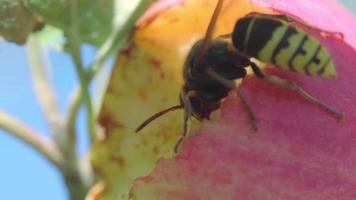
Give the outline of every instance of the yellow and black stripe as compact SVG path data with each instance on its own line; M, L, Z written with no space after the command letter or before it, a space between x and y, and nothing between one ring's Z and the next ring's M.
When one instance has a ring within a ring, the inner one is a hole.
M232 39L233 44L236 49L243 54L257 59L263 62L274 65L282 69L294 71L303 74L327 77L336 78L335 68L328 51L317 39L298 28L289 24L288 22L277 18L257 16L246 16L237 21L233 32Z

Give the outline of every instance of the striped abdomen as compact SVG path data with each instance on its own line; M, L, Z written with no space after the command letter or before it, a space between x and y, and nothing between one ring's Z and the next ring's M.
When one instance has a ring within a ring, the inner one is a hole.
M335 78L336 76L334 65L330 57L328 50L315 38L309 35L302 30L288 24L288 22L282 20L271 18L250 16L252 17L244 17L237 21L234 29L232 38L233 44L238 51L250 57L253 57L268 64L272 64L282 69L289 70L308 75L315 75Z

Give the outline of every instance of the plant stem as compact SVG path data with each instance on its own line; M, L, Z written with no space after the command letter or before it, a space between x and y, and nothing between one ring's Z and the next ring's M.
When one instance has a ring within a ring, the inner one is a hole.
M21 141L26 143L32 147L51 162L55 167L61 168L63 159L61 154L55 143L51 140L42 136L39 132L30 127L24 123L4 112L0 110L0 129L2 129L11 135L15 136L17 138Z
M116 26L107 39L98 51L93 61L90 65L88 71L85 70L81 60L80 49L80 41L78 37L78 24L76 15L77 13L76 0L72 0L71 3L71 29L67 34L70 52L73 59L80 82L80 87L75 89L71 98L69 111L67 116L66 127L66 131L70 133L76 133L75 129L77 116L81 103L81 102L85 103L87 110L88 127L92 143L97 137L94 130L95 126L94 116L92 104L88 89L90 83L95 76L101 69L105 61L109 55L114 49L121 48L127 40L127 39L132 28L139 17L145 9L150 0L143 0L139 3L134 11L128 18L126 22L123 26ZM76 196L75 191L70 191L73 200L81 197ZM70 180L66 180L67 184L70 189L75 186L70 185ZM83 166L87 165L89 161L83 159ZM89 168L87 176L92 176L92 172ZM78 190L85 187L83 184Z
M64 176L64 180L69 191L70 197L71 200L80 200L85 199L85 197L91 186L92 185L88 185L83 181L83 177L81 177L80 168L79 170L78 163L76 163L77 168L66 169L68 170L62 170L63 176Z
M78 36L78 32L77 11L77 2L78 1L74 0L70 2L71 27L67 34L68 41L69 45L69 50L73 60L75 67L80 82L81 90L80 88L81 94L81 99L86 106L87 114L87 121L89 136L92 144L96 140L95 129L95 124L93 108L91 99L89 91L89 80L82 61L80 50L80 40Z
M80 88L81 98L86 107L87 113L87 118L88 130L90 138L91 143L93 143L94 142L96 138L94 124L94 113L93 109L92 102L89 91L89 82L86 75L86 71L85 71L81 61L81 57L79 51L79 49L75 47L73 48L72 46L71 51L72 59L73 59L78 76L80 83L81 87ZM77 108L79 111L78 107Z
M122 26L115 26L113 30L110 35L99 49L95 56L93 61L90 65L87 75L88 85L95 76L102 68L105 61L109 55L111 51L118 48L119 50L123 46L127 39L132 28L135 24L138 19L145 9L150 1L151 0L142 0L137 6L136 8L128 18L127 22ZM81 88L76 88L72 96L70 103L70 108L69 113L67 119L67 131L75 131L76 119L77 113L79 110L81 98L82 93Z

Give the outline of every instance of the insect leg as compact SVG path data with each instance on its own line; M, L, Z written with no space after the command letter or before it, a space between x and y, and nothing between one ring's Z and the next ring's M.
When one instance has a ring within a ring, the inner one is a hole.
M308 24L301 21L289 15L283 14L269 14L256 12L252 12L246 15L247 16L255 16L259 17L272 18L281 20L296 24L304 28L309 30L318 32L327 36L331 36L336 37L343 39L344 37L343 33L339 32L328 31L326 30L320 29Z
M239 97L242 104L247 113L253 129L255 131L259 130L258 129L258 128L255 117L249 105L246 100L241 93L239 89L235 86L235 88L234 88L238 96Z
M257 131L258 129L255 117L249 105L246 100L243 96L239 90L236 86L235 83L227 79L215 72L212 68L208 68L207 71L208 74L215 79L225 86L235 90L243 106L247 113L252 126L253 130Z
M256 64L251 62L250 64L254 73L260 78L264 80L278 85L284 87L291 89L295 91L301 95L306 99L311 102L317 105L322 109L327 112L333 115L338 119L340 120L342 119L344 115L343 113L336 110L330 106L322 102L311 95L292 81L279 78L279 77L272 75L265 74L260 70Z
M228 34L223 34L218 36L218 38L227 39L228 39L232 37L232 33L226 33Z
M184 108L184 115L183 130L181 136L177 141L174 148L174 152L177 153L180 146L182 142L183 142L187 135L188 131L188 120L189 118L192 114L192 106L190 101L190 97L196 95L195 91L190 91L185 95L183 96Z

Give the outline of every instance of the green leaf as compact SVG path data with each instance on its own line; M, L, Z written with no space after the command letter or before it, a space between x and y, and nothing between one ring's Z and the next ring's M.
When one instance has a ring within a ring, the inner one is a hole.
M112 27L112 21L114 14L114 0L77 0L77 9L75 15L78 26L78 37L81 41L78 42L82 43L87 42L99 46L102 44L111 31ZM70 30L72 24L70 10L71 10L70 6L76 3L71 0L23 0L28 8L40 16L44 19L46 23L50 24L59 28L66 32Z
M0 0L0 35L6 39L6 40L13 41L19 44L25 43L28 35L32 32L42 28L42 24L23 4L21 0Z

